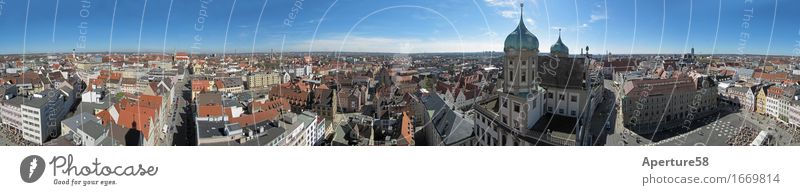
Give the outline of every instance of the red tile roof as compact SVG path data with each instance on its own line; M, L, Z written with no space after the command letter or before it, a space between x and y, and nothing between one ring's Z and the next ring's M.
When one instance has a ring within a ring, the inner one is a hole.
M200 117L213 117L222 116L223 114L223 109L222 105L200 105L199 107L198 105L197 115Z
M151 120L154 124L158 113L158 109L152 108L152 105L144 104L140 102L128 101L121 101L115 105L115 108L119 114L116 124L124 128L127 128L139 130L144 136L146 140L150 140L150 124ZM158 104L160 105L160 99Z
M413 139L413 135L412 133L414 128L410 118L406 111L402 113L401 126L401 134L404 139L405 139L406 143L412 144L412 146L414 142Z
M777 82L782 81L788 78L788 74L786 73L780 72L782 73L769 73L757 72L753 74L753 78L756 79L760 78L761 79L769 81Z
M282 98L278 98L278 99L271 101L267 101L263 102L255 101L251 103L250 108L256 112L266 110L274 110L281 109L284 111L289 111L290 107L289 103L286 99Z
M276 109L272 109L274 110L268 110L259 112L252 114L244 114L239 117L229 119L231 123L238 123L243 126L245 126L254 125L254 124L269 120L276 120L280 114L280 112ZM289 111L285 111L283 112L287 112Z
M211 86L209 81L207 80L192 80L192 91L202 91L206 90Z

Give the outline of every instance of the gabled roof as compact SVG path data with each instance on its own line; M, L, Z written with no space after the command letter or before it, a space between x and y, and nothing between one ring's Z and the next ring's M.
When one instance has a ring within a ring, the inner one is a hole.
M251 102L250 106L251 107L249 108L255 112L266 110L277 110L290 111L290 107L289 103L286 99L282 98L278 98L278 99L271 101L263 101L265 102L255 101Z
M463 115L464 114L457 113L448 107L438 94L432 94L423 98L423 102L428 113L432 113L430 117L431 123L440 137L444 145L452 145L460 142L473 136L473 129L474 123L470 118ZM440 144L438 143L430 143L433 144Z

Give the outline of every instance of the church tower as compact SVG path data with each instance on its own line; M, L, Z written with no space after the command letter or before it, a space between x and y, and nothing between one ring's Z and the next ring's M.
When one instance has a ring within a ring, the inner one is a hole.
M535 76L535 70L538 63L539 43L537 37L526 28L523 16L523 4L520 4L520 19L517 28L506 37L504 45L505 61L503 89L505 93L516 95L525 98L534 86Z

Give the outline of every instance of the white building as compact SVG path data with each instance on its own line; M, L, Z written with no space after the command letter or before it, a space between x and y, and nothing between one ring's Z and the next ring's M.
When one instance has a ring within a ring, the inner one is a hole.
M105 90L102 88L100 88L95 87L90 90L86 92L81 95L81 101L84 102L98 103L102 103L101 100L105 94Z
M15 131L20 131L22 128L22 110L21 106L23 101L23 97L17 97L6 100L3 100L0 104L2 111L0 114L2 121L2 126Z
M771 86L767 91L766 102L765 107L766 109L766 113L770 116L775 118L779 118L780 114L781 100L783 96L783 91L784 87L775 85L777 86Z
M59 136L59 132L60 122L67 110L63 109L65 104L66 97L61 91L55 90L47 90L42 93L36 94L30 98L25 100L21 106L22 112L22 134L24 139L40 145L52 138Z
M102 126L100 119L95 116L85 112L83 112L62 121L61 124L62 132L71 132L73 142L77 145L82 146L96 146L101 145L102 142L108 138L108 130Z
M795 100L790 101L789 112L789 118L790 124L796 127L800 127L800 100L795 99Z
M325 120L323 117L319 117L314 113L306 111L298 115L293 113L284 114L279 124L279 127L285 128L287 132L284 145L289 146L312 146L320 143L324 135L325 129Z

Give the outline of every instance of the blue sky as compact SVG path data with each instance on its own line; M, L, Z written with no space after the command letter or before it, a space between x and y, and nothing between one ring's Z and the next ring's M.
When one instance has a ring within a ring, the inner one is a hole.
M390 1L344 0L317 1L305 0L173 0L90 0L87 18L81 17L81 8L88 4L77 0L0 0L0 53L39 53L71 51L76 48L81 38L81 29L85 30L86 47L76 50L88 52L157 52L188 51L198 53L237 53L279 51L340 51L411 52L446 52L501 51L504 37L514 29L519 19L519 0L398 0ZM524 14L527 26L540 39L540 51L547 52L557 37L558 29L563 29L562 38L575 54L580 48L588 45L592 53L611 52L615 54L644 53L685 53L693 46L701 54L738 54L740 46L745 53L756 54L793 55L800 36L800 15L796 10L800 9L800 1L790 0L769 1L759 0L749 3L743 0L666 0L572 0L526 0ZM753 8L753 17L747 21L746 10ZM749 37L742 39L742 33L749 33ZM194 26L203 26L200 31ZM78 27L85 21L84 28Z

